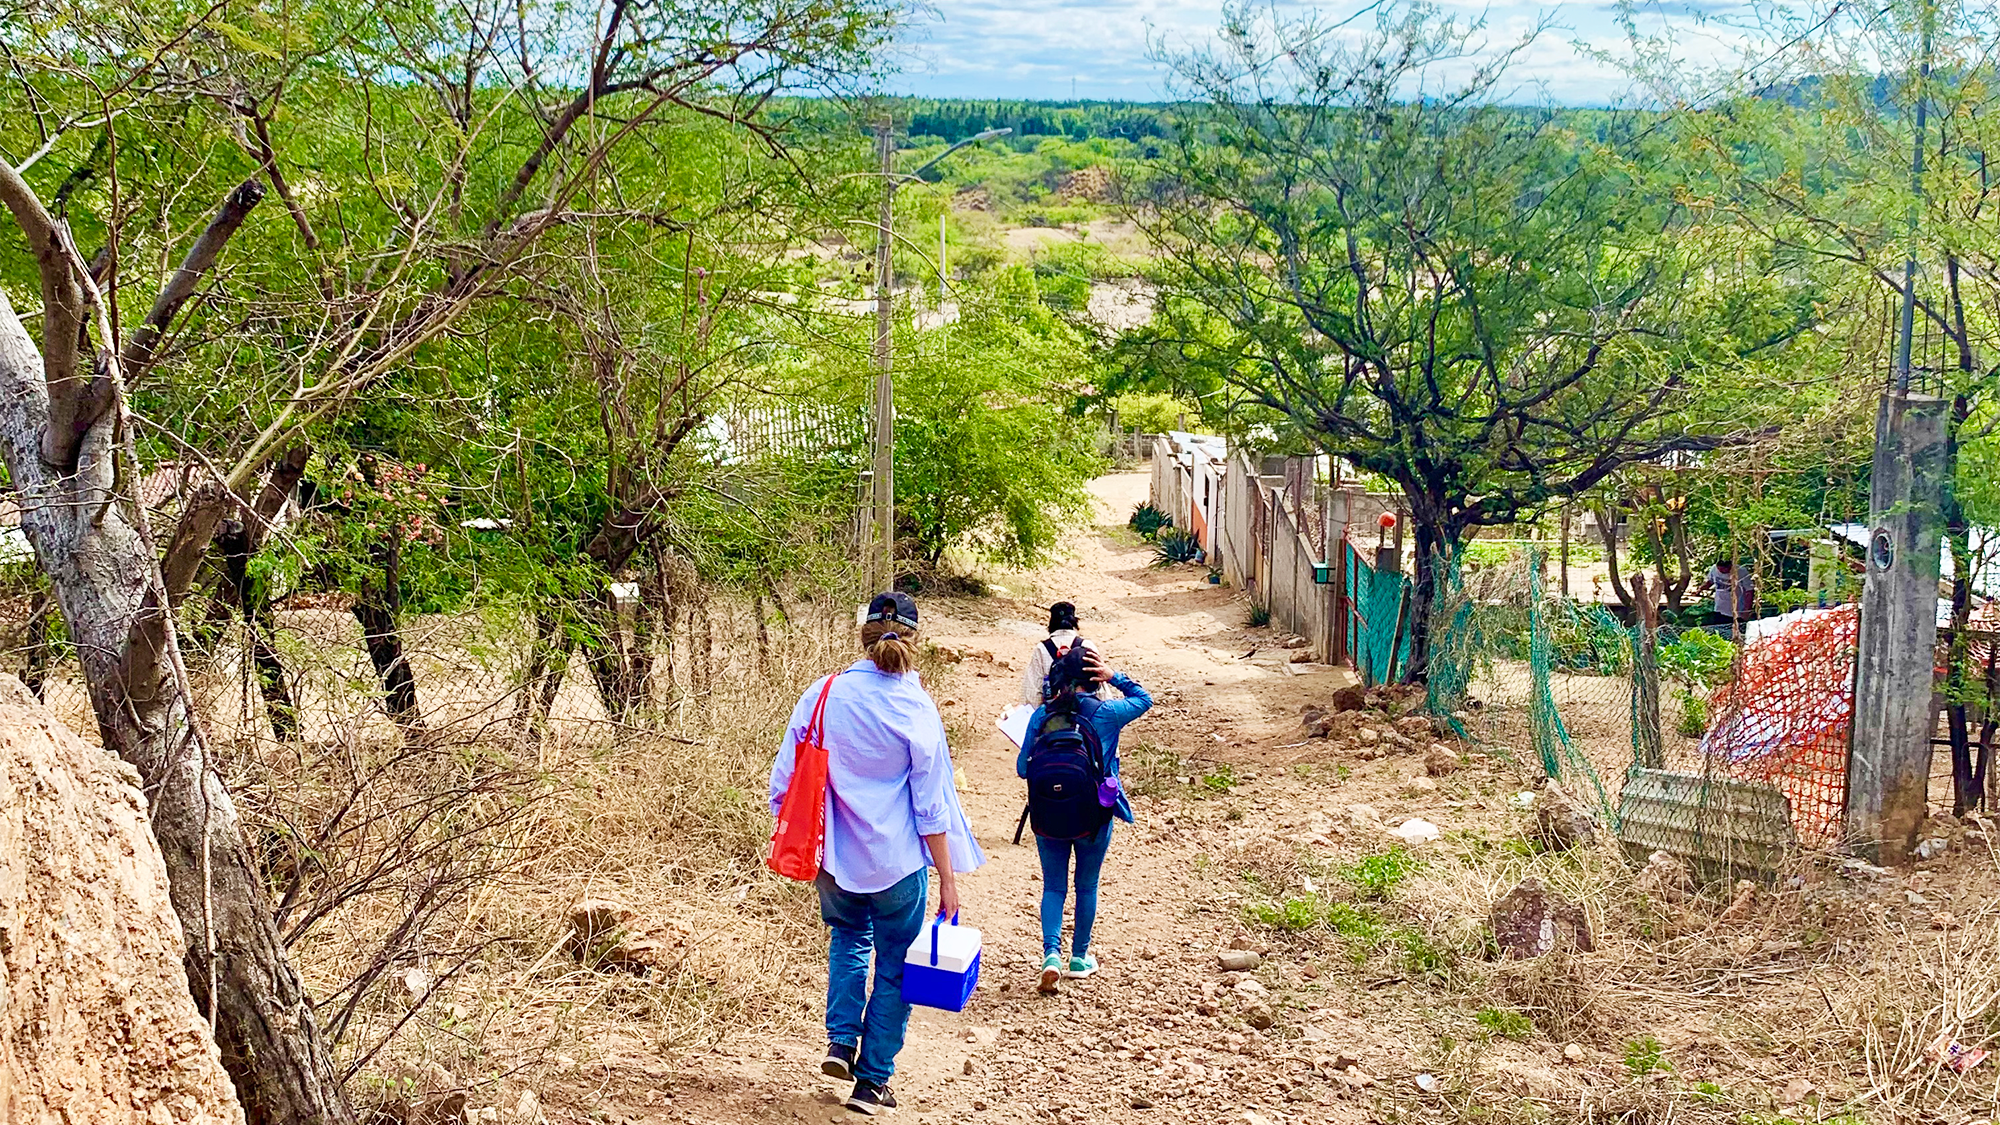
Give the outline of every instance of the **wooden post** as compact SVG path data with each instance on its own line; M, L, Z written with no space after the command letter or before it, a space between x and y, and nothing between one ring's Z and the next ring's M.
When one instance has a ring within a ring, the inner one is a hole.
M1571 509L1566 503L1561 511L1560 545L1559 549L1560 559L1560 592L1567 599L1571 594L1569 573L1570 569Z
M1658 591L1642 571L1632 579L1632 593L1635 600L1634 668L1632 678L1634 697L1634 761L1640 768L1664 769L1664 749L1657 662Z

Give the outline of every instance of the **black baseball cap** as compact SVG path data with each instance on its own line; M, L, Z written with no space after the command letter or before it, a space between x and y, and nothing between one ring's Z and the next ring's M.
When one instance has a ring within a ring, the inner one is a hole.
M886 622L902 625L913 629L918 627L918 609L912 598L904 593L898 591L879 594L869 604L864 622Z

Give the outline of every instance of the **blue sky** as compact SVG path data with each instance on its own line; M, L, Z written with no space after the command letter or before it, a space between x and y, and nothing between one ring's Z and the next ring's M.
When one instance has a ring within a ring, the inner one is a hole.
M1221 20L1221 0L932 0L933 10L907 30L895 92L945 97L1159 100L1168 96L1163 68L1150 57L1155 43L1181 50L1210 40ZM1533 45L1510 73L1519 91L1508 100L1550 100L1567 104L1600 104L1621 100L1630 85L1617 69L1584 54L1575 44L1622 51L1625 40L1613 3L1553 5L1506 0L1485 4L1438 0L1440 9L1470 18L1485 14L1493 41L1510 43L1546 13L1556 26ZM1677 55L1696 65L1727 61L1738 39L1729 17L1748 8L1730 0L1644 0L1637 13L1644 33L1671 37ZM1318 5L1325 15L1336 18L1354 12L1362 0ZM1280 0L1296 10L1295 0Z

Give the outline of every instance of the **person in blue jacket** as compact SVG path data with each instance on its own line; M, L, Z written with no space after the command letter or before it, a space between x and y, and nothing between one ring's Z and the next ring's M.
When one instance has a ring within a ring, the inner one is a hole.
M1076 841L1036 837L1044 883L1040 909L1044 956L1038 986L1043 993L1055 992L1059 978L1086 979L1097 971L1098 961L1089 951L1098 900L1099 879L1116 821L1134 822L1130 801L1119 785L1112 817L1097 834ZM1077 644L1051 667L1044 693L1044 702L1030 718L1027 736L1017 757L1017 776L1027 778L1029 760L1049 713L1071 711L1094 731L1102 750L1105 777L1115 785L1119 774L1118 741L1121 730L1153 706L1150 694L1128 676L1105 666L1096 654ZM1065 903L1074 862L1075 908L1072 954L1065 965L1060 951ZM1106 682L1124 697L1105 701L1090 693Z

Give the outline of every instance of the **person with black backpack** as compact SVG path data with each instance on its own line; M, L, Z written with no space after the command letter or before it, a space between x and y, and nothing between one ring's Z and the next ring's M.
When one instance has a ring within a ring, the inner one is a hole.
M1152 697L1129 676L1111 671L1083 645L1076 644L1051 666L1043 703L1032 716L1017 762L1017 774L1029 784L1028 814L1035 833L1044 882L1040 911L1044 955L1039 982L1041 992L1055 992L1060 978L1085 979L1097 972L1098 960L1088 951L1096 912L1100 874L1110 843L1114 818L1133 823L1132 809L1119 781L1118 741L1121 730L1152 707ZM1066 963L1060 954L1063 916L1074 864L1075 918L1071 954ZM1093 694L1106 683L1124 697L1106 701Z
M1021 702L1029 707L1038 706L1044 701L1046 677L1053 666L1070 648L1079 646L1095 651L1096 647L1080 636L1077 611L1072 602L1060 601L1051 605L1048 621L1048 636L1031 650L1022 677ZM1102 690L1092 684L1088 693L1102 698Z

